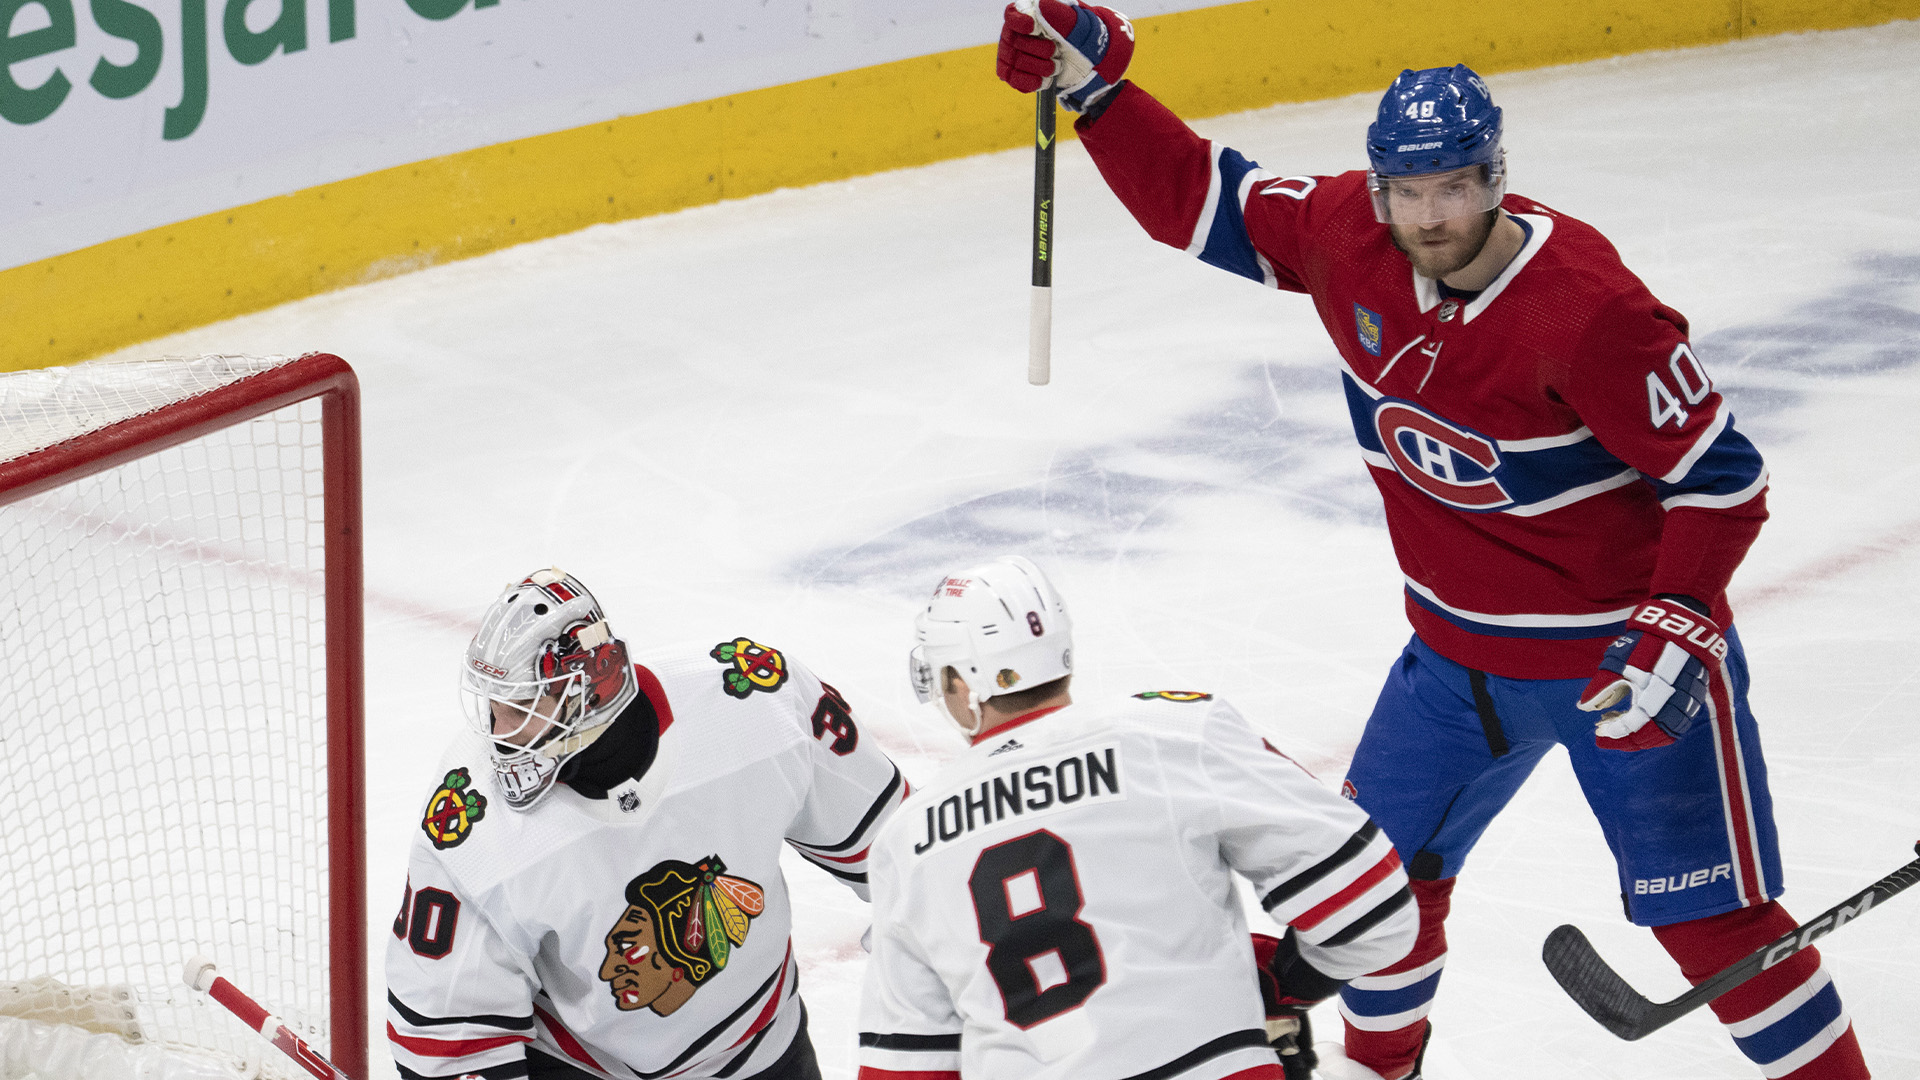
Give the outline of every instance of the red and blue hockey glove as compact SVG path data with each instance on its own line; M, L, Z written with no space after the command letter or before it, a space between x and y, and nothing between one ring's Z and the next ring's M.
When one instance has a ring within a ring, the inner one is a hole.
M1299 953L1294 933L1290 928L1283 940L1256 933L1252 934L1259 984L1266 1015L1266 1027L1269 1043L1279 1055L1286 1080L1310 1080L1318 1063L1307 1009L1337 992L1341 983L1312 967Z
M1603 749L1642 750L1671 744L1689 729L1696 717L1730 707L1722 672L1729 645L1719 626L1711 618L1686 603L1663 597L1644 602L1628 617L1626 631L1611 644L1578 702L1580 709L1603 713L1596 727L1596 745Z
M1075 112L1082 112L1119 83L1134 51L1134 31L1127 17L1107 8L1059 0L1017 0L1006 7L996 63L997 76L1023 94L1038 90L1053 76L1060 104Z

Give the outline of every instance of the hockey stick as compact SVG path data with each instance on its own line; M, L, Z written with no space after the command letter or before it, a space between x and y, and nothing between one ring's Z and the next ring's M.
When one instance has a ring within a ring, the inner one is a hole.
M352 1080L349 1076L304 1042L292 1030L217 972L213 962L200 955L187 961L183 974L186 984L193 989L206 993L253 1029L259 1032L318 1080Z
M1549 934L1543 946L1543 960L1556 980L1578 1005L1610 1032L1624 1040L1638 1040L1716 998L1784 960L1920 880L1920 861L1918 857L1817 917L1746 956L1668 1002L1656 1004L1637 992L1605 963L1582 932L1572 925L1561 925Z
M1055 149L1056 89L1050 81L1036 93L1036 119L1032 259L1032 287L1030 295L1030 329L1028 382L1033 385L1047 385L1050 379L1051 301L1051 270Z

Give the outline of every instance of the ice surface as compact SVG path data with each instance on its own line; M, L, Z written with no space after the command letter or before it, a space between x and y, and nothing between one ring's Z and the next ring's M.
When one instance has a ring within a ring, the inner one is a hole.
M555 562L582 576L636 646L749 635L789 650L834 681L911 776L925 776L958 746L913 700L903 667L911 612L943 568L998 551L1025 551L1049 565L1077 612L1081 697L1159 687L1220 691L1330 782L1338 781L1383 673L1405 637L1398 573L1339 398L1333 353L1307 302L1214 271L1144 237L1071 142L1060 151L1053 385L1025 385L1029 155L985 156L608 226L293 304L128 352L340 352L359 370L365 393L374 972L438 748L456 728L455 661L480 609L506 580ZM1515 190L1600 226L1661 298L1691 316L1697 351L1770 461L1773 518L1734 583L1780 819L1790 910L1807 918L1913 856L1920 641L1920 241L1912 103L1920 99L1920 24L1905 23L1497 76ZM1637 1044L1616 1042L1559 993L1537 957L1552 926L1575 921L1631 983L1662 1000L1685 985L1648 933L1623 923L1608 853L1560 754L1552 755L1484 839L1460 881L1428 1075L1433 1080L1754 1077L1705 1010ZM1900 897L1822 945L1879 1076L1920 1078L1920 897ZM795 862L804 983L826 1076L850 1078L863 911L849 893ZM1370 95L1201 121L1196 127L1284 173L1332 172L1359 165Z

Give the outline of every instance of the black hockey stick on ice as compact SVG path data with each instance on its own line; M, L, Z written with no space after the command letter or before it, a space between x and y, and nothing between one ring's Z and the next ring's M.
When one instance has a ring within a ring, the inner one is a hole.
M1036 94L1035 157L1032 252L1032 288L1030 294L1030 342L1028 380L1031 385L1046 385L1050 378L1051 305L1051 268L1056 137L1055 129L1057 91L1050 79Z
M1543 946L1543 959L1550 972L1574 1001L1611 1033L1624 1040L1638 1040L1738 986L1759 973L1779 963L1920 880L1919 857L1817 917L1746 956L1668 1002L1656 1004L1633 989L1600 957L1584 934L1572 925L1561 925L1549 934Z

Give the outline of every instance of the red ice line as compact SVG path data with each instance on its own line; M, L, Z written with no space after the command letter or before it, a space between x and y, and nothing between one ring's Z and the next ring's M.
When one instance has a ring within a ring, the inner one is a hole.
M1816 560L1791 573L1778 583L1745 590L1735 590L1736 609L1762 607L1783 599L1794 597L1860 568L1882 562L1903 554L1920 542L1920 518L1906 522L1872 540Z

